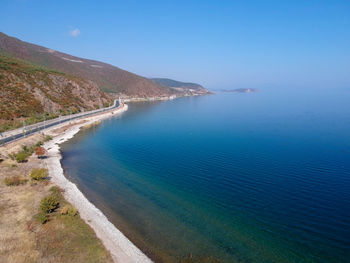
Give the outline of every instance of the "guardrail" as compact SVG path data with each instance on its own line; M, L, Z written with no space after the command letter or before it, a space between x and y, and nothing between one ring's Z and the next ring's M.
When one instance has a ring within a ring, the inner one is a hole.
M27 136L28 135L33 134L59 124L78 119L84 117L103 112L116 108L120 107L123 103L121 102L120 104L119 100L115 100L115 102L113 106L106 108L85 112L75 114L57 118L42 122L31 125L11 131L4 133L0 136L0 146L1 146L19 139ZM5 135L8 134L7 136Z

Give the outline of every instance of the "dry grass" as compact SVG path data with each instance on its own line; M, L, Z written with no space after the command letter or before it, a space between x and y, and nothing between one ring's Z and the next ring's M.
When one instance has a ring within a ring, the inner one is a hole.
M8 186L16 186L21 185L27 183L28 179L22 178L24 177L17 176L13 176L11 177L7 177L4 179L4 183Z
M88 129L99 125L103 122L101 120L97 120L99 121L96 121L90 124L88 124L82 127L82 129Z
M41 257L46 260L41 262L84 262L88 263L99 262L112 262L109 253L104 248L101 242L96 237L92 229L80 218L78 214L62 214L61 210L70 205L65 201L61 194L58 194L58 199L60 204L60 208L50 215L49 221L45 224L41 226L36 236L36 241L38 248L41 252Z
M5 178L20 177L24 179L29 179L30 171L35 168L43 168L43 160L31 156L26 163L17 163L7 158L0 164L0 262L13 262L20 263L42 262L46 263L51 262L112 262L109 252L105 250L101 242L96 236L94 232L79 216L61 215L60 209L68 204L59 193L60 208L55 212L50 215L50 220L45 224L40 224L37 218L40 208L40 201L45 197L51 194L50 189L53 185L48 179L34 184L27 184L9 187L4 182ZM41 139L41 135L38 135L0 148L1 153L6 156L6 154L17 151L25 143L28 145L34 144Z
M0 262L36 262L39 253L36 249L35 234L27 230L27 221L32 217L35 210L35 206L40 202L40 198L43 193L43 189L42 189L28 185L22 185L13 187L9 187L2 183L1 182L0 189ZM16 167L12 168L8 166L1 165L0 167L1 175L7 175L18 176L22 167Z

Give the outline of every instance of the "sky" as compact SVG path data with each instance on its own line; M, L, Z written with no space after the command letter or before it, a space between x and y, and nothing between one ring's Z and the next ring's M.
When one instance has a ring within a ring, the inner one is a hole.
M233 88L290 87L300 88L313 87L350 87L350 1L324 0L264 1L215 0L141 1L134 0L114 1L90 1L4 0L0 0L0 31L23 40L80 57L93 59L108 63L146 77L166 77L182 81L197 82L210 89Z

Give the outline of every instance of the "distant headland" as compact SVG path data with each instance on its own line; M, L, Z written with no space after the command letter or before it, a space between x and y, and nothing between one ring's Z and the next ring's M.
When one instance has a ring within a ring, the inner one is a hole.
M240 88L236 89L222 89L221 92L230 92L245 93L249 93L256 92L260 91L258 89L250 88Z

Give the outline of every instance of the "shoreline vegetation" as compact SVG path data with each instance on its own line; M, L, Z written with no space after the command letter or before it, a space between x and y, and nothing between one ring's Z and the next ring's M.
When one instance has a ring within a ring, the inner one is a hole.
M82 129L88 128L99 124L104 119L118 115L127 110L126 103L123 107L99 114L52 127L44 131L45 135L37 133L1 147L0 162L0 191L1 195L0 206L1 213L0 218L0 261L5 262L126 262L153 262L135 246L107 219L103 213L85 198L76 185L69 181L64 175L61 163L60 144L70 139ZM34 152L37 147L43 147L46 152L44 156L35 156ZM32 176L40 171L44 173L46 168L48 174L44 176ZM18 155L25 155L19 162L15 161Z
M22 152L25 145L29 149L45 139L44 135L36 134L5 146L1 147L0 176L0 262L95 262L113 262L112 258L92 229L83 221L78 213L64 213L67 209L74 210L73 206L63 198L63 189L59 189L52 181L45 165L44 158L32 154L20 163L7 156L12 153Z
M26 61L5 55L0 52L0 85L3 96L0 97L0 133L8 131L44 121L80 112L94 110L107 107L113 100L112 96L102 92L98 87L85 80L47 68L30 63Z
M137 101L152 100L163 100L172 97L191 96L211 93L199 84L181 82L168 79L149 79L121 69L112 65L97 61L77 57L23 41L0 32L0 84L2 95L0 99L0 133L32 124L66 115L98 109L105 108L118 98Z
M70 114L68 110L67 112L61 112L61 114L55 114L46 112L40 115L34 115L30 117L26 118L20 118L12 120L4 120L0 122L0 134L6 132L10 132L13 130L26 126L38 123L46 120L46 121L58 118L61 116L66 116ZM178 98L192 96L210 95L215 94L211 92L205 93L195 93L193 92L189 94L182 94L181 96L177 95L164 96L154 97L123 97L125 96L119 97L125 102L136 102L157 101L161 101L172 100ZM74 114L77 113L81 113L81 111L70 111ZM102 105L107 107L109 105Z
M85 198L76 185L65 178L61 164L60 144L70 139L81 129L85 129L99 124L102 120L119 114L128 109L124 103L121 107L56 125L18 139L0 146L0 242L0 262L113 262L153 262L134 245L105 217L103 213ZM4 96L0 96L0 136L7 137L3 133L19 128L26 134L25 126L66 115L107 107L114 99L121 98L126 102L169 100L181 97L213 94L200 85L192 83L184 83L167 79L151 80L105 63L76 57L14 38L0 32L0 82Z

